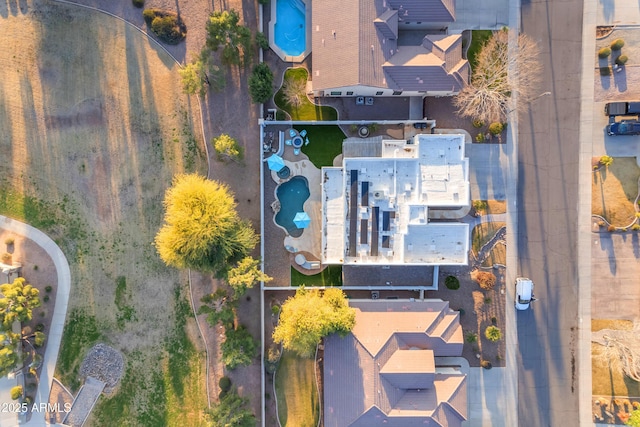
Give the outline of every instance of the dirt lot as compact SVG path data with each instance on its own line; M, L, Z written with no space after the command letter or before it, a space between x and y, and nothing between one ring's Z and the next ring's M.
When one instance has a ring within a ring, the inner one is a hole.
M186 170L206 171L202 143L193 131L192 113L197 107L181 94L176 64L140 33L105 15L49 2L20 3L20 8L0 5L1 26L0 43L11 48L0 50L0 128L0 155L3 159L3 185L43 200L55 223L47 232L61 245L71 264L72 284L69 313L82 313L86 322L95 322L100 339L125 353L128 369L120 399L99 403L96 409L100 418L118 424L119 417L137 417L139 424L154 418L165 425L180 414L166 414L165 409L176 395L189 394L191 384L181 391L174 387L191 374L167 382L167 357L172 355L171 339L185 334L174 329L176 318L174 307L185 298L185 278L161 263L151 243L162 217L162 197L174 174ZM61 354L72 358L71 370L57 373L68 383L74 380L73 365L79 363L89 345L84 335L75 335L68 330L63 339ZM119 305L116 301L116 284L121 276L127 280ZM206 404L198 395L187 404L201 408ZM199 420L189 417L188 425L199 425ZM164 390L163 399L158 399L157 390ZM122 322L123 305L127 315Z

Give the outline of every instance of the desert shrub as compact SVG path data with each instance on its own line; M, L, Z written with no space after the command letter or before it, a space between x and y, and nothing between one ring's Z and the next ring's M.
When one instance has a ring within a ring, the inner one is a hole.
M496 276L492 272L482 271L477 271L475 279L482 289L487 290L492 290L496 282Z
M482 360L481 363L481 367L485 369L491 369L492 367L492 365L490 361L486 360Z
M598 57L602 59L607 58L611 53L611 49L608 47L602 47L598 52Z
M611 74L611 70L608 66L606 67L600 67L599 71L601 76L608 76Z
M454 276L447 276L445 279L445 285L448 289L452 290L456 290L460 288L460 283L458 279Z
M186 28L184 24L175 13L164 11L157 9L145 9L143 12L143 16L145 20L150 27L152 31L159 39L168 44L177 44L185 38L186 34Z
M269 347L267 354L267 361L270 363L276 363L279 361L281 354L279 346L275 344L274 344Z
M137 8L142 8L144 5L144 0L132 0L133 6Z
M613 163L613 159L612 157L607 155L602 155L599 160L599 164L607 167L611 165Z
M44 303L45 302L48 302L50 299L49 295L45 295L43 298Z
M23 394L23 387L21 386L13 386L10 391L10 395L12 400L16 400L20 398Z
M274 305L271 307L271 311L273 315L277 315L280 311L280 306L278 305Z
M500 134L503 130L503 126L502 123L498 122L494 122L490 124L488 129L491 134L495 136Z
M497 318L495 317L491 317L491 321L493 325L496 325L497 323Z
M485 333L485 337L491 341L496 342L502 338L502 334L500 329L495 326L490 326L486 328Z
M628 60L628 57L625 55L620 55L617 59L616 57L615 63L620 66L621 66L625 65Z
M466 334L465 339L467 343L473 343L477 342L477 334L473 333L474 332L470 332Z
M256 43L258 47L264 50L268 49L269 47L269 41L265 34L261 32L258 32L255 37Z
M5 245L9 246L13 245L15 241L14 238L10 237L5 240Z
M222 391L226 393L227 392L231 389L231 385L232 385L230 378L224 376L220 378L219 382L219 386Z
M492 300L490 297L486 297L484 300L484 303L487 304L491 304Z
M475 138L476 142L481 143L485 141L485 137L484 133L478 133Z
M616 228L615 226L611 225L609 225L607 229L608 232L615 232Z
M640 230L640 226L639 224L635 224L631 226L631 230L636 231Z
M474 119L472 122L473 127L478 128L480 128L484 126L484 122L482 120L478 119Z
M488 204L487 201L481 200L474 200L472 203L473 208L477 211L484 211L488 208Z
M35 326L34 330L40 332L44 331L45 326L44 325L43 323L39 323Z
M4 253L1 258L3 263L8 264L10 264L12 260L12 255L9 253Z
M48 294L49 293L52 291L52 287L51 285L47 285L45 288L45 290Z
M621 49L625 44L625 43L623 39L616 39L610 44L611 50L612 50L616 51Z

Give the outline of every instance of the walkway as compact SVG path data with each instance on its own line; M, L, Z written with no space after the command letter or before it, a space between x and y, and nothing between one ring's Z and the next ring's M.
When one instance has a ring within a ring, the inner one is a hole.
M104 382L92 377L87 377L84 383L74 401L71 410L64 419L63 423L71 427L81 427L85 421L102 392L105 387L105 383Z
M57 274L57 289L55 305L50 329L47 333L47 343L36 396L33 404L48 403L49 396L63 332L69 298L71 277L68 263L64 254L51 238L39 230L27 224L0 215L0 227L13 232L31 240L45 250L52 260L55 266ZM30 421L21 425L41 427L46 424L44 412L33 412ZM0 403L4 402L11 386L16 384L4 379L0 383ZM5 418L0 418L0 425L17 425L17 416L13 422L5 424Z

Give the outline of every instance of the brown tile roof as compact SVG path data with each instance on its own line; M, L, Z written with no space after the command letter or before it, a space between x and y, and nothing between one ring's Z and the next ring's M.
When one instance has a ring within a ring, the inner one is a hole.
M402 427L418 425L440 425L459 426L466 417L466 379L465 375L438 373L433 356L459 356L462 352L462 331L459 321L459 314L450 310L447 301L352 301L349 305L356 309L356 324L351 334L343 338L333 334L325 340L324 361L324 385L325 427Z

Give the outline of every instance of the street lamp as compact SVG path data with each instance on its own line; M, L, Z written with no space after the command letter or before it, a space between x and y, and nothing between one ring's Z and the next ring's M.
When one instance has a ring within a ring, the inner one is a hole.
M551 95L551 92L547 91L548 92L544 92L537 96L531 99L529 102L530 103L544 96Z

